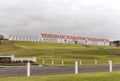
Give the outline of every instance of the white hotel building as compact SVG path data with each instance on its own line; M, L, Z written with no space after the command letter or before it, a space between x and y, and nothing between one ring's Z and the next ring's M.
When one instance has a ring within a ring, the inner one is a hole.
M41 36L41 42L46 42L59 43L66 43L79 44L83 44L96 45L109 46L109 40L108 39L98 38L94 38L79 36L74 36L64 35L54 34L50 34L42 33Z
M108 39L98 38L85 37L81 36L73 36L67 35L53 34L42 33L40 36L41 37L33 36L29 36L17 35L13 35L9 36L9 40L23 41L27 41L40 42L44 42L57 43L61 43L76 44L81 44L96 45L109 46L109 40Z
M9 38L9 40L22 41L28 41L39 42L40 41L40 37L35 36L31 36L19 35L10 35Z

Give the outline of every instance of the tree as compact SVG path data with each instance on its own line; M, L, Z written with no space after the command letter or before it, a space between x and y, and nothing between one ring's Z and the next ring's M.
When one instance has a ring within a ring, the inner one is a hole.
M4 36L0 34L0 40L3 40L4 38Z
M4 38L4 36L0 34L0 46L1 44L1 40L5 39Z

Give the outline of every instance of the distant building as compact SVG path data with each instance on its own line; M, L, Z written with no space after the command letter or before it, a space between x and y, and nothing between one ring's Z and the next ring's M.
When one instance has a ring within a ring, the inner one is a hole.
M62 43L75 44L82 44L95 45L109 46L109 40L108 39L98 38L85 37L81 36L73 36L67 35L53 34L42 33L41 36L41 42L47 42L58 43Z
M9 40L22 41L28 41L39 42L40 41L40 37L36 36L32 36L22 35L10 35L9 38Z
M79 36L64 35L59 34L55 34L41 33L40 37L34 36L30 36L16 35L11 35L9 36L9 40L22 41L27 41L40 42L44 42L57 43L61 43L76 44L83 44L92 45L96 45L109 46L110 44L109 40L108 39L98 38L89 37Z
M36 57L30 58L17 58L13 56L15 55L0 55L0 63L24 63L28 62L35 63L36 61Z
M116 43L115 43L111 41L110 44L110 46L117 46Z
M110 46L113 46L120 47L120 41L118 40L116 41L110 42Z

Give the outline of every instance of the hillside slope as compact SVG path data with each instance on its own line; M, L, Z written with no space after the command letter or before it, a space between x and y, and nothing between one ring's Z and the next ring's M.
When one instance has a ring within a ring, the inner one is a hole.
M77 45L73 44L63 44L49 43L33 42L28 42L12 41L2 41L2 44L0 46L0 54L15 54L15 56L20 57L31 57L36 56L38 60L38 63L40 63L40 62L43 58L47 60L59 60L63 59L67 61L73 61L82 59L86 64L89 64L89 62L95 63L93 61L96 59L100 60L99 63L107 63L107 61L111 59L116 63L120 63L120 48L104 46L99 46L85 45L75 44Z

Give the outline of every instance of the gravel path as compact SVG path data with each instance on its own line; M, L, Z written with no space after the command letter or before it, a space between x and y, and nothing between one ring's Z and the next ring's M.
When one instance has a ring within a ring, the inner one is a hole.
M70 73L74 73L74 67L66 67L68 66L64 67L51 67L37 66L31 66L31 75L40 75L55 74L61 74ZM5 66L7 67L3 66L0 66L0 77L15 76L26 76L27 67L25 66ZM109 71L109 66L105 65L107 66L79 66L79 73L84 72L100 72ZM113 70L120 70L120 65L113 65Z

